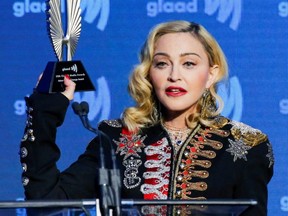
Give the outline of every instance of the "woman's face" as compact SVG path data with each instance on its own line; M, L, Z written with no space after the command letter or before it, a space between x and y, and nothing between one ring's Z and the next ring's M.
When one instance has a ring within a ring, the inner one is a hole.
M205 89L210 87L213 83L213 81L218 71L218 67L216 66L210 67L207 55L201 43L189 33L170 33L162 36L156 41L152 64L150 68L149 74L157 97L168 113L172 114L174 112L187 114L193 112L197 102L201 97Z

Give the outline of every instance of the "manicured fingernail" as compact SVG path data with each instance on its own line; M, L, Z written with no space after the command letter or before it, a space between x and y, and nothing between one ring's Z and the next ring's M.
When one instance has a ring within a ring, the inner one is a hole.
M70 76L67 74L65 74L65 77L70 80Z

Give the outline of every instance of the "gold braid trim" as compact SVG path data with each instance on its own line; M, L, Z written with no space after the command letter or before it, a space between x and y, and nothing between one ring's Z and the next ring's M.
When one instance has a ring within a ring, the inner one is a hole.
M208 186L207 183L203 182L196 182L194 183L184 182L181 184L177 184L177 188L182 188L181 196L180 194L181 199L193 199L189 196L191 196L193 192L191 191L203 191L207 190Z

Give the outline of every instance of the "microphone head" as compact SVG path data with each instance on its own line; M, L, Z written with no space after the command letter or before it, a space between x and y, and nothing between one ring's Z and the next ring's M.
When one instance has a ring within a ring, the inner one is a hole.
M82 112L86 114L90 113L89 112L89 105L86 101L82 101L80 104Z
M77 102L73 102L72 104L72 108L75 114L78 115L79 115L81 111L81 107L79 103Z

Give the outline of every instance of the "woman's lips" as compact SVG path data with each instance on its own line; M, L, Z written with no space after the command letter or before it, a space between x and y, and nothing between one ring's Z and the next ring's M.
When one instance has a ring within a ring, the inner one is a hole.
M175 97L184 95L188 92L186 90L180 87L171 86L167 88L166 89L165 91L166 95L170 96L174 96Z

